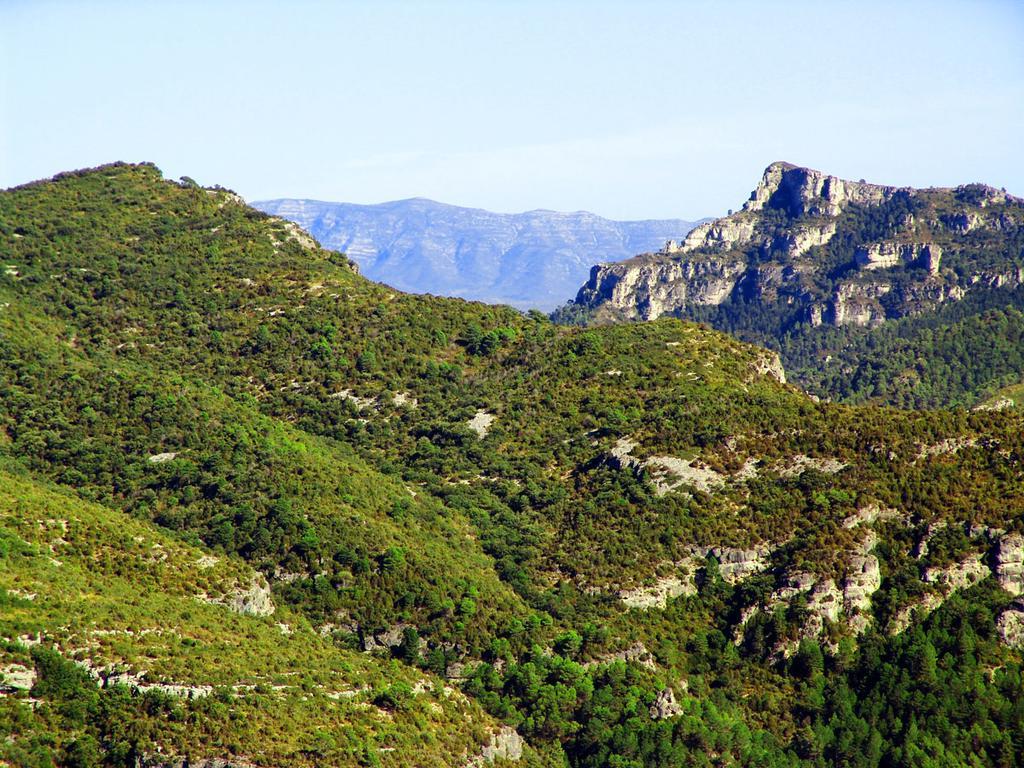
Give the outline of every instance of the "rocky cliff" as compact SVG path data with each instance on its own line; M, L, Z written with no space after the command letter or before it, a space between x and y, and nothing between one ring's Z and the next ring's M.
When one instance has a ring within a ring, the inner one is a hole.
M770 165L740 212L694 227L680 247L667 247L620 263L596 265L575 301L598 319L652 319L666 314L715 320L706 307L726 307L718 315L770 311L781 330L795 325L874 326L896 318L914 315L992 288L1014 288L1024 284L1024 201L983 184L948 188L912 189L848 181L814 170L779 162Z
M667 238L683 238L695 223L681 220L613 221L584 211L569 213L539 210L511 215L454 206L419 198L371 205L284 199L253 203L260 210L299 223L327 247L346 252L370 278L409 292L447 295L549 310L566 298L586 277L588 266L598 260L613 262L659 247Z

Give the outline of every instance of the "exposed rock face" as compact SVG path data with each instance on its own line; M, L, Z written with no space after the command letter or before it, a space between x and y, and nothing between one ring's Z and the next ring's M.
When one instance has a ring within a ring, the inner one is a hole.
M590 279L580 290L576 300L577 304L592 305L604 304L639 319L648 320L672 313L677 306L719 305L730 295L746 270L746 262L736 259L708 259L664 262L655 257L640 256L625 262L614 264L600 264L592 268Z
M854 256L857 267L867 270L882 269L898 266L921 266L934 276L938 273L942 251L938 245L930 244L881 242L862 246L857 249Z
M871 607L871 597L880 588L882 580L879 561L873 554L853 555L850 562L850 571L844 583L843 590L844 607L848 615L869 614ZM861 632L867 625L857 627Z
M519 761L522 757L525 741L512 727L504 726L497 732L492 734L488 743L482 748L480 756L474 761L470 761L470 765L478 766L484 763L491 763L498 759L513 761Z
M937 586L941 590L927 593L922 600L907 606L897 613L890 621L888 628L889 634L896 634L903 631L909 626L915 612L920 617L924 617L942 605L946 597L955 592L973 586L991 574L991 569L984 563L981 554L972 554L964 559L944 567L930 567L925 570L924 581Z
M809 457L799 453L786 464L778 468L779 474L784 477L793 477L798 476L809 470L813 470L827 474L836 474L848 466L843 462L835 458L825 457Z
M949 592L969 588L991 574L989 568L983 563L980 555L975 555L962 561L943 568L926 568L924 576L924 580L929 583L938 584L945 587Z
M224 605L230 609L242 614L258 616L267 616L273 614L275 610L270 587L265 577L260 574L254 574L252 580L248 586L240 586L222 598L210 600L210 602Z
M633 450L637 447L637 443L628 437L623 437L618 439L613 447L609 452L608 459L609 464L618 469L639 469L642 465L642 461L631 455Z
M843 605L843 593L839 590L834 581L828 579L817 583L810 591L807 606L810 614L804 628L805 636L819 636L824 629L825 621L834 622L838 621Z
M481 410L476 413L467 423L468 428L474 432L482 439L487 436L489 430L496 418L496 416L485 411Z
M812 169L800 167L784 162L777 162L769 165L757 187L744 207L744 211L759 211L769 207L786 210L791 216L837 216L848 203L864 204L877 204L891 198L897 188L844 180Z
M661 496L679 489L693 488L705 492L711 492L731 482L740 482L755 476L758 471L755 460L751 459L738 471L728 476L713 470L698 459L685 459L669 456L651 456L644 460L632 455L638 444L631 437L621 437L604 458L607 464L619 470L630 470L645 478L653 485L656 495ZM755 364L757 368L772 376L785 376L780 364L776 370L774 363L775 357L769 354Z
M1000 586L1012 595L1020 595L1024 590L1024 536L1014 533L1002 537L999 543L996 558L996 573Z
M652 654L643 643L638 641L627 648L611 653L600 656L594 660L584 664L585 667L592 667L616 661L621 661L632 662L651 669L656 669L657 665Z
M138 676L130 673L113 673L102 678L104 687L123 685L140 693L155 692L177 698L192 699L203 698L212 694L213 690L212 686L206 685L194 685L171 683L147 683Z
M696 461L667 456L652 456L644 462L655 488L656 495L661 496L682 486L688 486L707 492L726 483L726 478L715 470L699 465Z
M294 221L327 247L344 252L359 265L366 276L405 291L453 296L549 310L565 301L586 277L590 266L597 262L614 262L657 249L669 238L683 238L695 223L676 219L620 222L608 220L587 212L563 213L539 210L518 214L502 214L417 199L369 205L283 199L253 203L259 210Z
M797 572L790 574L784 574L783 582L779 589L774 592L771 599L771 604L777 603L783 600L787 600L802 592L806 592L812 588L817 582L817 577L812 574L803 572Z
M302 228L298 226L293 222L285 219L278 219L284 226L289 238L294 240L307 250L312 250L317 249L318 245L314 238Z
M763 570L767 567L767 560L771 553L771 549L766 546L749 549L745 549L725 547L714 547L707 552L719 561L719 570L726 583L735 584L750 576Z
M754 234L756 221L753 217L739 218L727 217L698 225L689 233L684 242L681 250L690 251L702 248L723 250L735 247L749 242Z
M846 284L837 286L830 303L826 305L821 316L831 325L840 326L873 326L883 323L887 316L880 301L891 292L891 287L886 284Z
M876 504L867 504L848 517L843 522L843 527L848 528L854 528L859 525L870 525L880 520L888 520L900 518L901 514L897 510L890 508L883 508Z
M804 225L796 227L786 236L785 245L789 255L795 257L802 256L813 247L820 247L826 245L836 233L837 227L836 222L828 222L818 225Z
M629 590L620 590L617 595L626 607L643 609L654 608L665 608L669 600L679 596L696 594L696 587L692 578L684 579L674 576L659 579L654 585L647 587L639 587Z
M669 600L679 596L697 594L697 573L704 567L706 558L713 557L718 563L719 574L726 583L737 584L751 576L767 569L773 549L768 544L753 548L738 548L722 546L693 546L689 548L689 554L681 560L672 564L678 571L678 575L665 576L656 580L653 585L642 585L632 589L618 591L617 595L626 607L642 609L665 608Z
M881 564L874 552L880 537L873 527L878 522L899 521L906 526L912 523L907 515L875 504L867 504L843 521L843 527L860 533L860 539L847 555L845 577L839 586L834 580L799 571L777 573L777 588L769 595L741 607L732 632L734 643L743 643L749 622L759 612L769 613L803 595L807 613L798 637L822 639L828 624L838 624L840 631L853 636L861 635L874 622L873 597L883 586ZM917 618L922 619L938 608L954 593L974 587L988 577L996 577L1004 589L1014 595L1024 595L1024 535L982 525L962 525L977 549L958 561L924 568L921 579L929 591L893 614L885 628L891 634L902 632ZM721 568L733 584L770 567L771 548L748 550L717 548L692 548L694 565L705 553L718 557L723 564ZM999 617L998 628L1003 641L1016 647L1024 647L1024 597L1020 597ZM930 525L916 544L914 554L920 559L928 556L928 540L949 525L945 522ZM779 643L774 652L784 657L792 655L799 641L791 639ZM740 568L730 571L731 563L740 563Z
M196 758L169 756L154 753L141 756L136 759L136 768L256 768L255 764L238 758L225 759L221 758Z
M810 169L774 162L741 211L693 228L681 247L648 253L614 264L597 264L574 302L592 309L596 320L635 319L648 320L667 315L705 319L716 316L709 308L725 304L741 314L758 304L812 325L869 326L930 310L944 302L962 300L968 293L1024 285L1024 269L1017 239L1024 224L1024 201L988 188L918 190L847 181ZM849 222L870 219L871 210L885 206L870 226L859 227ZM887 215L884 229L876 223ZM995 260L982 252L999 254Z
M981 225L983 221L981 217L975 214L960 213L943 216L941 220L944 225L952 231L958 234L966 234Z
M34 669L17 664L10 664L0 668L0 692L9 691L29 690L34 686L36 679L36 673Z
M400 623L378 632L360 632L361 642L363 650L367 652L382 650L388 650L400 646L403 640L404 633L407 628L414 628L411 624Z
M1001 640L1010 647L1018 649L1024 648L1024 600L1017 600L999 615L996 626Z
M1005 396L1000 396L990 401L982 403L972 408L972 410L979 411L997 411L1004 410L1015 407L1016 404L1014 400Z
M652 719L658 720L670 718L680 714L682 710L676 700L673 692L671 688L663 688L657 695L654 702L651 706L649 712Z
M850 553L846 570L847 574L840 588L833 579L823 579L815 574L799 571L779 574L779 586L768 598L743 609L734 633L734 642L742 642L747 622L759 611L769 612L803 594L806 601L807 614L798 637L821 638L828 622L844 624L854 636L863 633L872 622L872 596L881 587L882 579L879 560L872 552L879 539L872 528L863 528L864 534L854 551ZM871 523L884 513L880 508L869 506L847 520L853 523L844 527L853 528L864 523ZM775 652L785 657L790 655L798 646L798 639L780 643Z
M771 377L784 384L786 383L786 376L783 364L778 353L766 350L765 354L759 357L755 365L755 372L759 375L766 375Z

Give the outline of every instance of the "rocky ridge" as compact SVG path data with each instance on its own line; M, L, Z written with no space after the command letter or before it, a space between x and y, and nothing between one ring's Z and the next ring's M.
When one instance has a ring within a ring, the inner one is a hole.
M869 326L920 312L978 291L1024 285L1024 254L1020 243L1024 225L1024 200L980 184L950 188L914 189L847 181L818 171L779 162L770 165L740 212L696 226L682 242L619 263L594 265L587 283L580 288L575 303L593 312L597 319L652 319L665 315L692 316L703 308L743 304L782 305L792 322L840 326Z
M677 562L661 564L659 571L672 573L631 589L621 589L615 594L626 608L639 610L664 609L674 599L696 595L707 575L706 564L713 559L724 582L738 586L757 574L770 574L777 587L763 599L744 605L732 630L735 644L744 644L751 622L759 613L768 616L778 607L790 604L798 598L803 601L805 617L797 635L778 642L772 652L780 659L795 653L801 637L826 641L831 627L838 627L842 633L856 637L878 622L872 597L884 586L883 565L874 549L881 539L877 528L890 524L910 528L915 527L907 514L870 504L863 507L844 521L844 527L858 532L856 543L841 556L843 576L840 580L778 565L777 556L785 542L742 548L723 546L690 547L688 556ZM963 530L976 549L947 565L921 566L921 579L928 589L922 597L909 601L879 626L890 634L899 633L939 607L953 593L973 587L990 577L1006 592L1016 597L1024 593L1024 534L968 526ZM997 625L1002 641L1013 647L1024 647L1024 600L1019 598L1000 614ZM929 552L928 542L947 526L927 525L910 554L925 563Z

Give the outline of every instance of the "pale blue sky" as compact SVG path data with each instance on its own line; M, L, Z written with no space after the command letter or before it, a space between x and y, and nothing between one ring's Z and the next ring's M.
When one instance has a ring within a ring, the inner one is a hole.
M784 159L850 178L919 187L984 181L1024 195L1024 1L912 2L478 2L68 2L0 0L0 187L114 160L153 160L172 178L187 174L204 184L222 183L249 198L305 197L366 203L415 196L505 211L535 208L586 209L611 217L699 217L739 207L769 161Z

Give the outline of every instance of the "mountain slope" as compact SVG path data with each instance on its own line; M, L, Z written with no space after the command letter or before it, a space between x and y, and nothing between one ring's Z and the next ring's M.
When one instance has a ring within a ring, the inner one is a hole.
M594 260L616 261L663 244L667 239L683 237L696 223L679 220L615 222L586 212L566 213L538 210L517 214L501 214L479 209L462 208L419 198L372 205L360 205L289 199L253 202L255 208L296 222L328 247L347 253L367 277L406 291L452 296L550 310L576 289Z
M1005 377L1024 374L1018 364L1012 372L989 361L949 360L929 347L932 331L948 337L969 335L953 345L985 347L1000 342L996 337L984 338L974 317L985 311L1024 307L1024 201L983 185L917 190L846 181L808 169L777 162L769 167L742 211L693 229L679 251L646 254L618 264L597 266L563 317L586 316L593 320L642 319L671 315L701 320L750 340L778 348L794 378L818 394L860 401L872 398L900 405L930 406L974 403L1005 383ZM891 354L895 335L920 352L929 368L951 362L957 387L936 388L907 375L905 357L899 365ZM884 369L883 376L864 376L853 373L866 367ZM898 332L888 325L901 320ZM845 382L861 382L851 389Z
M476 755L500 727L471 702L442 683L394 661L378 660L338 646L297 614L268 600L242 602L260 593L260 579L240 561L212 554L105 507L86 503L21 477L0 473L0 634L13 639L0 647L0 726L7 738L0 746L0 759L11 765L95 765L102 755L106 764L160 765L186 757L192 766L221 758L236 766L349 764L438 765L461 763ZM427 745L418 736L426 726L437 738Z
M953 763L1012 764L1024 730L1019 681L1024 622L1024 429L1019 412L912 412L819 403L786 384L775 354L676 318L587 329L564 327L502 307L399 293L358 276L344 256L323 249L293 225L252 210L227 191L165 181L154 166L114 165L70 174L0 193L0 458L36 484L58 483L69 503L124 519L245 573L258 570L269 585L277 620L330 639L305 655L301 666L317 676L344 651L367 663L400 663L401 675L444 676L489 715L466 714L473 735L423 715L419 743L396 737L379 759L390 764L516 753L528 765L799 765L904 763L922 753ZM259 766L307 760L298 746L264 754L241 729L236 753ZM66 615L46 601L37 608L45 645L60 644ZM395 712L409 695L402 689L356 702ZM201 632L205 618L166 613L185 637ZM356 762L325 739L319 766ZM8 651L27 664L16 627L3 630ZM39 738L60 732L60 721L28 720ZM224 754L200 729L195 754ZM98 540L114 552L128 545L108 527ZM106 764L124 764L111 746L98 739ZM263 660L248 656L233 669L260 671ZM122 714L126 728L146 729L145 717ZM181 668L161 650L147 664ZM340 743L344 716L326 733ZM218 640L198 633L201 650ZM222 674L215 662L200 681Z

